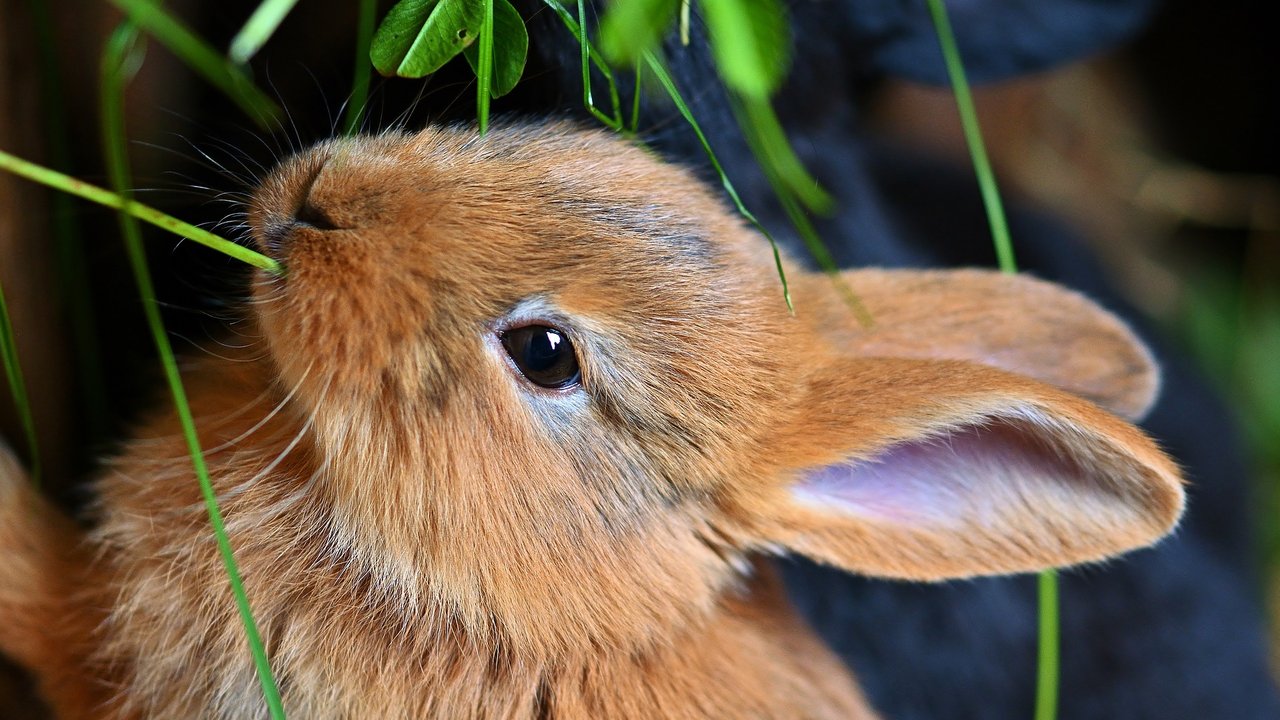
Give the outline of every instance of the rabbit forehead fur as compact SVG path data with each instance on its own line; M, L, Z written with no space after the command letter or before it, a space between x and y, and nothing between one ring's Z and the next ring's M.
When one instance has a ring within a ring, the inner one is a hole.
M338 229L293 228L275 246L287 274L258 283L256 313L285 391L311 431L339 542L413 606L426 598L444 598L475 630L495 625L511 641L537 652L601 643L632 643L704 609L733 574L734 549L726 548L707 511L719 483L733 476L771 422L761 414L784 405L794 323L787 316L771 266L758 258L758 243L695 180L604 134L556 128L494 130L486 138L448 130L334 141L292 159L263 184L252 213L262 236L305 206ZM579 389L552 393L536 389L514 372L495 337L498 327L530 322L561 326L576 345L584 380Z

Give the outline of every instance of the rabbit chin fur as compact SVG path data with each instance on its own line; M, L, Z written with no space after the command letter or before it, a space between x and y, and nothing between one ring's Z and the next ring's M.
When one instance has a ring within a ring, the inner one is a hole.
M845 669L793 615L756 551L790 550L861 573L922 580L1006 573L1099 559L1156 541L1178 521L1184 495L1176 469L1144 435L1106 410L1136 418L1152 403L1158 382L1149 355L1122 324L1078 295L1037 280L978 272L851 271L843 276L876 321L862 328L831 281L787 265L797 313L788 314L768 249L690 175L606 134L555 126L498 128L484 137L449 129L330 141L285 162L260 187L250 212L258 244L287 270L257 279L237 352L189 364L183 373L228 530L288 710L293 717L480 718L850 718L874 716ZM0 608L0 647L33 670L59 717L255 717L266 711L174 414L159 410L101 475L94 526L84 539L22 484L15 462L0 463ZM529 324L556 326L574 342L581 385L553 391L528 382L505 354L499 333Z

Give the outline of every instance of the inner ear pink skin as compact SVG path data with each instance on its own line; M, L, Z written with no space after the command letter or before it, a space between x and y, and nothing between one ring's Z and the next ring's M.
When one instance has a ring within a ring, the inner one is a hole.
M776 539L790 549L864 574L922 580L934 580L1016 572L1094 561L1154 542L1169 531L1181 513L1183 497L1175 469L1141 436L1123 437L1030 404L983 415L892 443L869 457L809 470L787 489L786 531Z
M833 465L812 472L792 489L798 500L874 521L957 529L972 524L991 526L1013 513L1044 511L1033 506L1039 494L1058 486L1052 493L1107 493L1106 484L1086 473L1077 461L1006 418L991 418L987 422L969 425L945 433L895 444L868 460Z

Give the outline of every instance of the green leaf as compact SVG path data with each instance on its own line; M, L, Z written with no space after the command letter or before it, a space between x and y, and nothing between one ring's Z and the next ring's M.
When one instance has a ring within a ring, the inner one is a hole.
M634 64L643 53L655 47L670 27L680 4L680 0L615 0L600 23L600 48L605 57L615 64L628 66Z
M434 72L476 40L479 36L484 14L485 2L478 0L402 0L390 10L375 34L370 55L374 67L383 75L410 78L420 78Z
M401 0L389 10L375 32L370 51L370 61L378 72L385 76L395 76L399 67L404 60L430 15L435 10L440 0Z
M790 49L788 23L785 11L779 0L701 0L702 13L708 29L718 71L728 87L747 97L767 98L782 84L788 66Z
M528 36L524 21L508 0L493 0L494 21L493 69L490 90L491 97L498 98L510 92L521 78L526 61L528 46ZM479 76L480 72L479 45L475 44L466 47L463 52L472 69Z

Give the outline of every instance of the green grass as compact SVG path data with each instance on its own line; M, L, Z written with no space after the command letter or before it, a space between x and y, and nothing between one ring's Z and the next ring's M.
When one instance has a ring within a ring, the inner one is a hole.
M228 54L233 63L243 64L248 62L261 48L276 30L287 15L292 11L298 0L264 0L252 14L244 26L231 42Z
M163 324L143 245L138 217L128 212L132 183L127 150L127 138L124 122L124 89L141 64L141 50L137 28L129 22L116 29L104 51L101 63L101 118L106 162L114 191L123 200L117 214L128 257L134 274L146 319L168 384L211 525L267 705L273 720L284 720L284 711L262 640L252 613L212 484L176 359Z
M926 0L937 33L978 184L992 234L999 267L1005 273L1017 273L1017 266L1001 198L982 136L976 110L957 45L942 0ZM1060 651L1059 591L1056 571L1048 570L1041 573L1038 580L1039 607L1037 680L1034 720L1055 720L1058 708Z
M277 274L282 272L281 266L273 259L198 227L185 222L131 199L22 159L0 149L0 169L61 191L107 207L124 211L140 220L256 267Z
M477 117L479 134L483 136L488 130L494 51L494 0L482 0L484 9L479 41L479 66L476 70L477 78Z
M110 0L141 28L167 48L240 107L247 116L263 128L268 130L278 127L282 113L278 105L254 84L237 64L221 55L182 23L151 0Z
M376 20L377 0L359 0L356 41L356 53L353 71L352 90L347 102L344 124L344 134L353 135L359 130L368 102L368 95L372 68L368 60Z
M42 471L38 440L30 401L18 354L16 340L3 288L0 286L0 359L27 444L30 467L29 472L33 483L38 487L41 482Z

